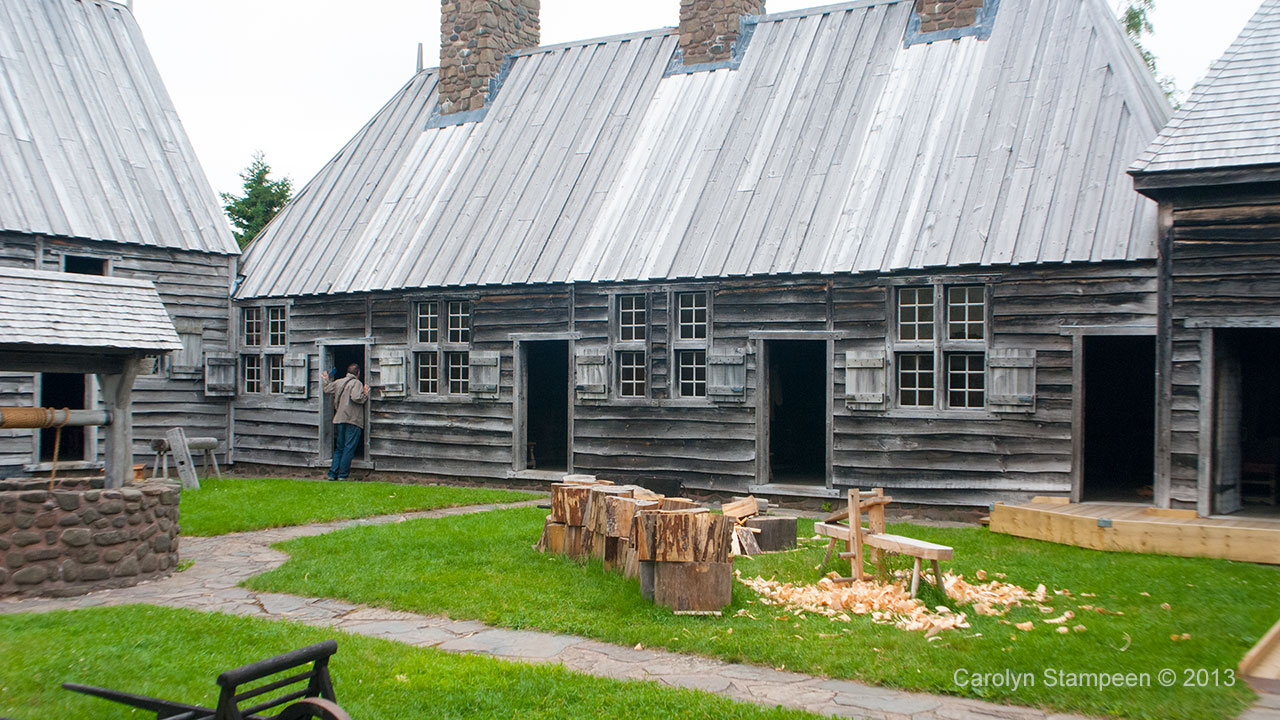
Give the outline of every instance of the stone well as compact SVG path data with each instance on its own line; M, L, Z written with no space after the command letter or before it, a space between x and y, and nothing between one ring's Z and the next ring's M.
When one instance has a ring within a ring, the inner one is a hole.
M50 492L48 479L0 480L0 596L74 596L101 589L124 587L171 574L178 564L179 506L179 485L169 482L154 482L118 489L95 488L90 480L59 480Z

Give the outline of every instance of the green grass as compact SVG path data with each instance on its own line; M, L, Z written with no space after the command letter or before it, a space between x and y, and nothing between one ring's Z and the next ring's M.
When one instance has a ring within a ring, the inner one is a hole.
M146 606L125 607L0 616L0 715L18 720L111 719L150 716L121 705L62 690L61 682L78 682L209 706L217 705L215 678L221 671L329 638L337 638L339 647L331 666L338 702L355 718L373 720L417 720L429 718L561 718L596 717L616 719L666 717L764 719L817 718L807 713L762 708L695 691L666 688L653 683L623 682L578 674L554 665L525 665L481 657L457 655L295 624Z
M181 501L181 533L190 536L209 536L244 531L366 517L408 511L425 510L465 505L515 502L537 498L533 494L502 490L410 485L376 482L317 482L283 479L204 479L199 490L183 490Z
M1058 612L1075 609L1088 632L1061 636L1042 623L1026 634L989 617L971 616L972 630L948 632L935 641L860 617L846 624L811 615L799 619L776 607L762 606L748 588L735 584L733 602L722 618L678 617L641 599L636 582L603 571L597 562L584 567L562 557L540 555L529 548L538 536L546 512L529 508L373 527L360 527L280 544L292 557L284 566L246 582L257 589L345 599L377 606L480 620L497 625L578 634L627 645L641 644L809 673L1070 711L1147 718L1218 718L1237 715L1254 697L1243 685L1161 688L1154 681L1160 669L1202 669L1228 672L1280 614L1280 569L1224 561L1099 552L993 534L984 529L940 529L897 525L895 531L956 547L956 562L943 564L972 578L977 569L1007 573L1009 581L1031 589L1043 581L1051 589L1070 589L1078 600L1056 596L1049 602ZM738 560L742 573L807 583L843 566L835 561L819 571L824 547L811 542L799 551ZM1127 688L1046 687L1044 673L1048 668L1074 672L1150 672L1151 687ZM954 675L959 668L972 672L1032 672L1038 683L1021 689L958 687ZM1007 619L1018 622L1049 617L1029 608L1012 610ZM1081 603L1126 614L1104 615L1077 609ZM1190 633L1190 641L1170 641L1174 634ZM745 608L759 620L732 615ZM944 599L935 593L924 595L932 605Z

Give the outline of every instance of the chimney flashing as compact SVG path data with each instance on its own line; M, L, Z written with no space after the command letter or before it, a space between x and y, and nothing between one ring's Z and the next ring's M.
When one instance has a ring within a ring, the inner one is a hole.
M904 49L913 45L960 39L964 37L973 37L978 40L988 40L992 32L1001 0L983 0L981 7L977 8L973 22L962 27L954 27L927 32L923 32L923 25L918 3L912 10L904 39ZM937 0L917 0L921 2L934 2Z
M688 65L684 64L684 53L678 42L675 51L664 73L663 77L724 69L735 70L739 68L748 46L762 17L761 15L741 16L738 38L730 45L730 55L728 59L720 61Z

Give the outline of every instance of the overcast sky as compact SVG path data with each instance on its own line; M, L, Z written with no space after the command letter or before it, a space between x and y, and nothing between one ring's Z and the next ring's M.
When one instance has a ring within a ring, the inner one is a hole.
M427 67L437 64L439 1L433 0L134 0L134 11L203 166L217 191L238 191L239 174L259 149L278 175L288 175L299 189L414 73L418 42L424 43ZM1161 71L1173 77L1184 95L1232 41L1258 6L1260 0L1156 0L1155 33L1146 44L1157 55ZM542 0L542 40L547 44L675 25L680 0ZM767 0L770 12L827 4L828 0Z

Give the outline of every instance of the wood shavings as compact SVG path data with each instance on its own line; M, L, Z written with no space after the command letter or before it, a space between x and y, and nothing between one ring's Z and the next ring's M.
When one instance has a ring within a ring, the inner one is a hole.
M1067 634L1070 632L1069 628L1065 627L1066 626L1056 627L1056 631L1060 634Z
M1030 621L1026 621L1028 622L1019 623L1013 626L1021 631L1028 632L1034 629L1034 623Z
M1069 610L1056 618L1044 619L1041 621L1048 624L1064 624L1069 620L1075 618L1075 613ZM1066 630L1065 626L1062 630Z

